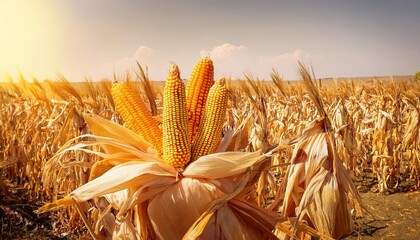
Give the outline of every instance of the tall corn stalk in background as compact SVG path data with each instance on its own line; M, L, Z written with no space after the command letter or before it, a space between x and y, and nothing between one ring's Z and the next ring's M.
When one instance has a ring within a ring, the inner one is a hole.
M353 222L350 210L351 205L359 205L361 200L355 187L343 164L338 157L332 126L326 111L319 92L306 68L301 62L299 65L300 74L305 88L309 97L313 102L320 117L309 126L298 140L293 152L290 166L278 192L276 201L269 207L274 210L281 204L280 212L286 217L300 221L307 221L309 225L318 230L323 236L331 238L339 238L351 232L353 228ZM280 224L280 229L286 228L288 227ZM279 236L284 238L284 233L280 233ZM297 236L302 233L296 232Z
M253 152L258 150L267 151L268 148L272 147L273 141L270 141L269 136L270 136L269 131L270 129L268 125L269 124L268 119L269 115L267 111L267 103L265 98L266 86L259 82L253 79L252 75L245 75L247 81L240 82L241 89L245 94L251 104L250 108L251 118L254 119L249 134L249 151ZM259 206L265 206L268 193L274 196L276 188L274 175L270 172L271 162L267 161L262 172L257 185L257 192L258 196L257 201Z
M414 181L416 189L420 189L420 106L420 98L415 99L411 100L407 97L402 100L407 104L408 108L413 110L406 114L405 125L405 132L403 138L402 144L402 148L409 163L408 171L410 178Z

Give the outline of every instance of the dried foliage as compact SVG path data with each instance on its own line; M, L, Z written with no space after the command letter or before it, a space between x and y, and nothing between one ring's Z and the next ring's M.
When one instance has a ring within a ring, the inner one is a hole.
M21 77L18 82L9 81L0 85L0 121L1 125L0 146L0 192L8 191L3 179L9 179L27 189L32 197L46 202L64 198L60 203L77 207L62 208L55 213L55 220L65 229L79 230L86 226L91 235L100 239L127 234L127 238L141 237L148 239L172 235L193 239L198 236L211 236L209 231L222 224L217 216L230 216L233 220L225 225L227 237L236 232L261 237L262 229L277 226L273 234L281 238L317 236L325 239L342 237L352 229L351 208L360 211L359 197L350 179L371 177L374 186L371 191L385 192L397 190L402 182L414 189L420 189L420 83L393 80L383 81L373 79L363 82L345 81L319 84L301 63L299 70L304 81L297 83L285 83L274 69L271 82L257 81L248 73L243 81L228 80L229 100L222 140L213 158L226 162L234 156L226 151L244 152L249 165L245 161L242 170L217 178L208 175L220 176L220 172L207 170L208 166L187 171L192 177L178 181L179 175L160 163L149 161L156 172L145 176L146 181L160 179L151 185L140 190L137 175L127 174L131 160L140 158L155 159L154 151L138 151L144 144L135 140L135 135L123 127L123 121L116 111L111 92L112 81L72 83L60 75L57 81L27 81ZM130 81L153 115L162 115L162 85L149 81L147 74L139 64L138 81ZM207 204L185 214L188 220L184 225L175 227L180 221L178 217L166 223L156 222L163 208L168 216L184 214L175 209L191 207L164 205L169 196L197 201L193 194L199 194ZM100 190L99 178L111 176L106 183L107 188ZM197 165L203 164L212 157L204 156L193 163ZM111 124L113 130L97 129ZM150 201L155 197L161 199L160 203ZM271 154L265 156L257 153L261 151ZM259 226L249 229L249 223ZM124 182L119 177L129 176ZM263 235L269 238L274 235Z

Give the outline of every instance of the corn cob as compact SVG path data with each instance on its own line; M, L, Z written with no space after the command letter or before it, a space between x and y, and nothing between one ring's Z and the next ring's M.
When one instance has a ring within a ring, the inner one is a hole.
M128 128L141 136L148 142L161 154L162 152L162 131L158 125L158 121L152 117L151 113L147 107L134 90L130 89L127 82L122 82L117 84L112 87L112 96L115 103L116 108L125 122L127 128Z
M213 153L216 149L222 137L222 128L225 120L227 104L228 94L226 86L226 82L224 78L222 78L213 85L209 92L208 98L206 103L203 117L200 123L199 129L196 138L193 143L192 146L191 160L193 161L197 159L202 156Z
M191 136L191 142L193 141L197 133L200 122L201 117L204 111L204 108L208 93L211 87L214 83L214 69L213 62L207 57L200 60L195 66L192 72L186 88L187 104L187 108L189 119L188 125Z
M180 77L178 66L172 65L166 82L164 88L164 104L162 125L163 133L163 157L166 162L176 168L183 167L190 159L190 137L188 127L188 116L186 108L186 102L185 87Z

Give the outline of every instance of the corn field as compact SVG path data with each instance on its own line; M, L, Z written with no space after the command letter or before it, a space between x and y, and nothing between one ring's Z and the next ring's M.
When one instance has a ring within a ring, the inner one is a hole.
M208 136L201 141L213 141L214 149L196 156L191 163L176 163L186 169L167 170L173 175L160 173L148 176L158 183L136 177L93 194L94 189L100 188L99 180L115 171L135 165L130 160L150 155L151 160L160 157L158 148L145 147L143 142L134 143L144 152L135 153L126 141L136 138L125 130L129 123L118 108L112 91L117 82L126 82L146 106L152 118L160 128L176 120L166 120L164 111L171 102L165 100L164 82L150 82L140 65L137 72L120 79L71 83L63 75L53 82L21 79L0 84L0 121L1 125L0 146L0 191L7 191L7 185L11 183L24 187L32 198L48 204L38 212L53 211L51 221L55 221L60 228L87 233L94 239L269 239L310 239L311 235L323 239L338 239L352 231L353 218L363 214L364 208L354 182L361 179L368 179L374 192L384 193L396 190L402 183L415 190L420 189L420 82L396 80L380 81L374 78L366 81L338 81L326 84L315 79L302 64L299 68L302 82L285 82L275 70L270 81L260 81L247 74L243 80L225 79L227 91L227 103L219 129L223 138L214 141ZM238 158L243 170L232 170L231 174L219 172L215 173L204 167L216 169L218 163L212 163L213 158L226 163L229 158ZM179 190L187 192L179 198L195 201L163 206ZM179 147L173 137L168 140L171 146ZM188 149L200 148L196 140ZM220 222L222 215L233 222ZM208 158L208 166L197 167ZM177 189L166 189L166 185L175 185ZM190 214L188 208L194 208L198 213ZM185 224L179 217L190 217ZM195 194L201 197L200 201L190 196ZM154 167L150 172L162 171ZM167 149L164 136L163 149ZM175 216L173 220L160 220ZM134 185L136 181L146 185ZM220 136L217 131L211 136ZM329 203L331 197L337 201ZM167 213L161 217L160 211Z

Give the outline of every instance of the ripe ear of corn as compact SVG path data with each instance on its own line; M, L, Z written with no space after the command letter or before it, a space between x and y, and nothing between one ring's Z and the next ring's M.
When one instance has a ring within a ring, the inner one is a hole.
M212 60L210 58L206 57L197 62L192 72L186 88L187 104L187 108L189 119L189 129L191 136L191 141L193 141L197 133L200 122L201 117L204 111L204 108L209 90L213 86L214 82L214 68Z
M174 167L179 168L184 166L190 159L190 136L188 126L188 115L186 107L186 102L185 87L180 77L178 66L172 65L166 82L164 88L164 103L162 127L163 131L163 157L166 162Z
M226 86L226 80L222 78L214 84L212 88L210 89L204 112L196 138L193 143L191 151L192 153L192 161L194 161L200 157L209 154L213 153L216 149L219 143L222 138L222 128L225 121L227 104L228 94Z
M127 128L135 132L141 136L148 142L161 154L162 152L162 131L159 127L156 119L152 117L151 113L147 107L140 98L133 90L129 88L127 82L122 82L117 84L112 87L112 96L117 110L120 114L125 122Z

